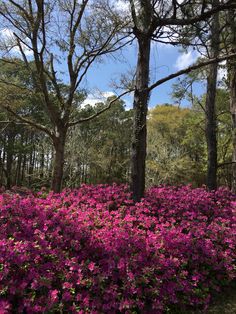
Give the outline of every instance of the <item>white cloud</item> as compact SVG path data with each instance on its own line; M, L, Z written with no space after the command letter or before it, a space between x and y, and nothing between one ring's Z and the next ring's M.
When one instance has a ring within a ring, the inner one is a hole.
M178 57L175 64L175 68L178 70L184 69L192 64L196 61L198 57L198 53L194 51L188 51L190 52L183 53L180 55Z
M114 96L114 93L109 91L105 91L107 92L96 92L92 94L88 94L87 98L85 99L81 105L82 109L83 108L87 105L95 106L98 103L104 102L106 101L108 97Z
M6 28L5 28L1 30L0 33L2 38L7 40L12 39L10 40L14 39L14 37L13 33L10 29Z
M89 94L88 95L88 96L81 105L81 108L83 108L87 105L91 105L92 107L99 103L104 102L106 101L108 97L115 96L116 96L113 92L109 91L105 91L107 92L96 92ZM123 100L125 105L125 109L128 110L132 108L133 107L132 102L133 104L133 93L130 93L130 95L127 95L123 98L121 99Z
M222 61L224 62L219 63L217 76L217 80L220 81L224 78L227 77L227 71L226 64L226 60Z
M109 91L105 92L102 93L103 98L106 98L114 96L114 93Z
M200 55L198 52L194 51L189 51L189 52L181 54L177 59L175 64L175 68L178 70L184 69L185 68L191 65L196 62L198 57L200 57ZM223 78L227 77L227 74L226 61L223 61L219 63L218 71L217 75L217 79L218 81L222 81ZM204 72L204 69L203 70Z
M118 0L114 2L114 5L117 10L123 12L127 12L125 13L129 12L129 2L122 0Z
M7 28L5 28L0 30L0 48L8 51L8 53L15 55L17 55L21 54L20 50L17 44L16 38L12 30ZM24 53L28 56L32 55L33 51L26 46L28 45L22 44L21 43Z

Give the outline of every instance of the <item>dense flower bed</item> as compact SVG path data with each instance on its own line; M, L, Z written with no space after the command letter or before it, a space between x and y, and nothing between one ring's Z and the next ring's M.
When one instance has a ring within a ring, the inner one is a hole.
M41 193L35 196L31 194L24 196L4 194L0 195L0 313L88 313L169 313L180 312L187 306L207 306L211 293L235 278L236 234L235 199L231 193L222 189L211 193L201 189L162 187L150 189L142 202L134 205L125 186L83 186L77 190L66 190L57 195L53 194L45 195Z

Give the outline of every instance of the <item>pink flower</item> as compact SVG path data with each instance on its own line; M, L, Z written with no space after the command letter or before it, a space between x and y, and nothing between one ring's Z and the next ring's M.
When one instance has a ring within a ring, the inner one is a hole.
M0 314L6 314L10 313L10 311L11 307L9 302L5 300L0 300Z
M88 265L88 269L92 272L94 271L95 267L95 263L94 262L90 262Z
M50 297L53 303L58 301L58 290L52 290L50 293Z
M72 283L66 282L64 282L63 285L63 289L71 289L73 287Z
M225 189L209 192L203 188L193 189L189 186L185 187L157 187L149 189L141 203L134 204L126 186L108 185L89 186L84 185L78 190L65 190L60 194L46 194L34 196L30 193L25 196L0 194L0 289L1 293L0 314L10 313L14 311L32 313L59 311L67 313L97 313L133 312L138 308L143 314L164 312L174 304L177 310L187 304L204 308L208 303L210 294L236 278L235 263L236 258L235 203L235 196ZM111 204L115 204L115 210L111 208ZM18 300L17 309L14 301Z

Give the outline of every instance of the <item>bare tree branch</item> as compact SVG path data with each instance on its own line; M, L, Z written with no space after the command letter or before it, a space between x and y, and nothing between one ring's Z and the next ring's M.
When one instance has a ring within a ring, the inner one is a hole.
M17 88L28 92L31 93L32 93L32 90L25 86L19 85L15 83L5 80L4 80L0 78L0 85L1 83L5 85L9 85Z
M156 16L155 19L154 23L155 27L156 28L160 26L176 25L182 26L194 24L201 21L206 20L216 13L220 11L223 11L236 8L236 4L235 0L230 0L226 3L216 6L210 10L204 12L204 9L199 16L197 16L190 18L181 18L183 19L177 18L169 18L163 17L165 18L160 18L160 16Z
M212 59L198 63L179 71L169 75L159 80L147 88L146 90L150 91L155 88L164 83L172 79L182 75L187 74L192 71L197 69L217 62L217 63L227 59L235 58L236 57L236 53L234 54L227 55L225 56L221 56L217 58ZM96 117L98 116L107 110L110 109L112 104L119 99L135 90L136 89L132 88L124 92L111 101L105 108L98 112L86 118L82 119L69 123L69 127L73 126L77 124L91 120Z
M197 63L193 65L179 71L171 74L157 81L151 85L145 90L150 91L162 84L170 80L182 75L190 73L192 71L200 68L214 63L218 63L222 61L234 58L236 58L236 53L232 53L234 54L225 55L217 57L218 58L211 59Z
M236 162L232 161L231 162L227 162L221 163L217 165L218 168L230 165L235 164L236 164Z
M49 129L42 125L30 119L26 118L23 117L18 114L13 110L12 109L9 105L5 105L1 103L0 102L0 107L1 107L12 115L17 119L39 130L44 132L50 136L52 139L54 135L53 134Z
M86 118L80 119L76 121L69 123L69 127L76 125L80 123L86 122L91 120L100 115L104 112L111 108L112 104L116 102L116 101L120 99L124 96L128 94L134 90L128 90L117 96L114 99L110 101L108 105L101 110Z

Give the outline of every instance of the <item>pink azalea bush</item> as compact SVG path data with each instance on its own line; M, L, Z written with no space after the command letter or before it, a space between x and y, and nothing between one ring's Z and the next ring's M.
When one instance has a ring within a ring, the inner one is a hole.
M204 189L193 189L189 187L159 187L150 189L141 203L134 204L130 194L125 186L83 186L77 190L65 190L60 194L51 193L46 195L42 192L35 195L29 193L23 196L4 194L0 196L0 313L97 313L170 313L179 312L190 306L207 307L212 292L231 282L236 276L236 214L235 197L228 191L222 188L215 192L208 192Z

